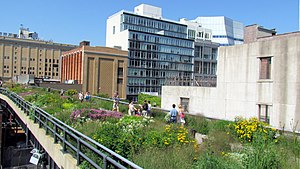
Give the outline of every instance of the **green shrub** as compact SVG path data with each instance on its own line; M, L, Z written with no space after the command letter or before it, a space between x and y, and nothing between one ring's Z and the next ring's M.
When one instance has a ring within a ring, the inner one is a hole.
M65 93L67 94L65 95L72 96L78 93L76 89L68 89Z
M204 134L208 134L209 130L209 122L205 117L198 115L194 116L196 115L186 115L185 118L186 122L186 126L195 130L199 133Z
M249 119L238 119L234 124L230 124L229 126L231 129L231 133L237 137L242 141L247 142L257 142L260 144L262 143L275 141L276 142L279 140L275 139L274 139L277 132L274 128L272 128L267 124L263 122L261 122L256 118L251 118Z
M68 103L64 102L66 103L62 103L62 105L61 105L63 109L72 110L73 110L75 106L76 105L72 103Z
M276 151L275 144L256 144L246 148L244 152L245 155L243 161L243 165L247 168L255 169L270 168L270 169L277 168L283 168L281 167L280 158L280 154Z
M212 132L212 130L215 131L228 131L228 125L233 123L234 122L223 120L212 120L210 126Z
M143 104L145 99L146 100L148 101L146 102L150 101L152 106L155 107L161 107L161 97L149 95L148 94L144 94L140 93L139 95L138 93L138 102L139 104Z
M213 151L206 151L205 153L201 154L196 162L193 167L195 169L242 169L244 168L239 162L232 159L227 156L216 155Z

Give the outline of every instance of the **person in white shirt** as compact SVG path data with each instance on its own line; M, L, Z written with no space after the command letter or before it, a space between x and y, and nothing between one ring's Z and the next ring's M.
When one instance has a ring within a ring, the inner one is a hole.
M137 111L137 110L134 106L133 101L131 101L129 105L129 110L128 111L129 115L135 115L135 111Z
M148 116L152 117L150 116L152 116L151 113L151 104L149 100L148 102L148 108L147 112Z
M80 101L81 102L82 102L84 98L83 99L83 95L82 92L80 92L78 93L78 97Z

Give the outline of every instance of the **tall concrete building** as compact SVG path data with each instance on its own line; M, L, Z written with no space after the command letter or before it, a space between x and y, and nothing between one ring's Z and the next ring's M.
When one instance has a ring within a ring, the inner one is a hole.
M173 103L180 103L185 105L190 114L201 114L207 117L219 119L234 120L235 117L240 116L246 118L255 117L277 128L289 131L300 131L300 124L299 126L300 117L300 52L299 48L300 44L300 32L277 35L258 38L254 41L240 45L221 47L219 49L217 77L218 75L217 87L208 88L202 87L163 86L162 95L162 108L170 108Z
M233 20L227 17L223 16L216 16L214 17L197 17L194 21L199 23L203 26L201 27L207 28L212 30L212 41L220 44L220 46L227 46L239 44L243 44L243 40L244 32L243 34L244 27L242 23Z
M44 77L60 80L60 57L62 52L70 50L76 47L75 45L62 44L49 41L33 40L33 39L37 38L37 34L33 33L27 32L23 30L23 35L21 39L18 34L5 33L1 33L0 40L0 77L7 80L11 79L15 76L27 74L33 75L36 77Z
M115 91L118 91L120 97L126 98L126 84L127 80L126 76L127 72L128 56L127 57L128 52L119 49L106 47L95 47L89 46L89 42L83 41L78 48L62 53L62 63L61 70L62 74L61 79L62 82L70 81L74 81L78 84L82 84L82 91L86 92L87 90L93 94L97 94L101 93L108 94L111 98Z
M161 94L161 86L166 83L166 79L175 77L179 80L181 85L191 85L193 77L194 40L187 38L187 25L178 22L167 20L162 18L162 12L161 8L144 4L142 4L134 8L134 12L121 11L109 17L107 21L106 40L106 46L111 47L118 47L124 50L127 50L129 59L128 64L127 98L129 99L136 100L139 93L142 92Z

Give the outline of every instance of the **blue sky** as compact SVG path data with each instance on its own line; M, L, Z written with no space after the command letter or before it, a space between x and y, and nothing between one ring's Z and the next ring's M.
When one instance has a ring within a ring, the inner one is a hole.
M194 19L198 16L219 16L223 15L247 25L256 23L267 28L276 28L279 33L293 32L298 30L299 21L298 14L299 5L297 0L250 0L246 1L240 0L152 0L101 0L29 0L25 1L17 0L5 0L0 3L1 7L0 14L0 32L17 33L21 23L25 27L29 27L31 31L35 31L39 33L39 37L45 40L52 40L55 42L71 44L78 44L83 40L90 40L92 46L105 46L106 19L111 15L123 9L131 12L135 6L144 3L156 6L161 7L164 18L178 21L181 18Z

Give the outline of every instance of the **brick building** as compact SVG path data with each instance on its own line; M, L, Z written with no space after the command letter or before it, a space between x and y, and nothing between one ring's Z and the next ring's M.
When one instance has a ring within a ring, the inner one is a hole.
M67 82L72 81L79 84L82 84L82 91L88 91L94 94L104 93L112 96L115 91L119 92L120 97L125 98L126 96L126 85L127 79L126 79L128 59L128 52L114 48L104 47L95 47L89 46L89 42L83 41L78 48L62 53L61 80L63 82Z

